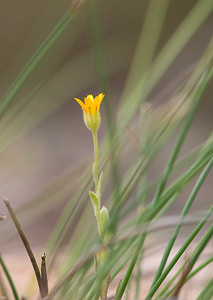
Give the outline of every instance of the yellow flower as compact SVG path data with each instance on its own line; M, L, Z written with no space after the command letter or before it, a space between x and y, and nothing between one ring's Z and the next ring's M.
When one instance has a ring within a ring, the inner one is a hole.
M100 107L100 105L104 97L103 93L100 93L99 95L94 98L92 95L88 95L84 100L85 100L85 103L83 103L80 99L76 98L74 98L81 106L83 111L88 114L91 112L94 115L99 111Z
M100 112L99 114L100 106L105 94L101 93L99 95L94 98L92 95L88 95L84 100L86 102L84 102L77 98L74 98L80 105L83 111L84 121L89 130L90 130L93 132L97 131L98 127L99 128L101 121Z

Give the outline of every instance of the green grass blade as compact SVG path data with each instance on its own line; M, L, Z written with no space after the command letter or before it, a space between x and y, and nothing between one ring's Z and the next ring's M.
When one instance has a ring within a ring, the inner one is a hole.
M194 265L197 261L200 255L206 246L207 244L213 236L213 224L207 231L202 238L195 250L193 254L191 259L190 260L190 266L192 269Z
M194 239L205 224L209 217L212 215L213 211L213 205L207 212L203 219L201 221L197 226L189 237L174 257L165 270L157 281L148 293L147 298L146 296L145 300L151 299L162 283L174 266L182 255L193 240Z
M185 46L206 19L211 13L213 9L213 4L211 0L199 0L191 10L177 29L154 61L149 73L149 77L147 75L146 82L144 77L141 78L140 82L136 85L131 94L126 100L125 98L125 103L121 103L121 106L119 110L119 122L120 126L123 130L139 109L141 102L145 100L153 88L177 56ZM131 107L129 104L129 98L135 100L131 102Z
M12 279L8 270L0 254L0 265L1 265L6 277L8 282L10 286L15 300L19 300L18 292L17 291Z
M128 251L133 251L133 250L135 246L134 239L129 239L123 247L122 251L120 251L120 256L121 260L119 262L118 268L117 266L115 270L112 274L111 277L111 281L115 278L124 267L130 259L132 255L133 254L127 255L123 255ZM132 247L132 250L131 249Z
M209 82L211 77L209 76L211 71L211 65L204 74L199 83L197 89L190 113L187 116L181 131L177 140L177 142L175 146L169 161L164 172L162 176L162 179L157 189L155 196L153 200L153 206L158 202L167 181L172 170L175 161L178 155L182 145L188 132L196 112L200 102L202 98L201 98Z
M154 70L150 76L151 76L153 83L156 83L161 76L162 76L166 69L170 66L174 59L180 52L190 39L196 32L202 24L207 18L211 13L213 9L213 3L208 0L200 0L196 2L196 3L189 13L172 36L166 45L157 57L153 67Z
M34 54L22 70L3 98L1 102L0 109L0 117L2 116L9 105L17 93L23 85L27 79L43 58L68 26L73 18L74 14L70 12L69 12L65 14L65 15L52 31L41 45Z
M197 261L200 255L213 235L213 224L207 231L199 243L194 252L192 256L189 261L188 272L191 270ZM211 257L198 267L192 272L187 276L183 284L185 283L196 274L206 266L213 261L213 257ZM175 289L177 285L176 283L175 286L171 289L165 294L165 297L169 297ZM158 294L161 295L162 295L162 293Z
M208 283L206 286L199 295L196 300L211 300L213 295L213 277Z
M160 298L160 299L164 296L166 298L168 293L169 296L173 291L175 289L176 285L171 289L167 292L169 288L172 284L177 278L180 275L184 268L186 264L186 260L181 266L176 273L168 282L158 294L157 294L156 298ZM168 292L167 293L167 294L164 293Z
M145 240L146 234L143 234L139 239L138 245L134 254L131 260L124 277L120 286L117 294L115 300L120 300L122 297L129 281L133 271L139 255L140 255L143 245Z
M213 262L213 256L212 256L199 266L187 276L186 281L187 281L193 277L195 275L201 270L209 264Z
M213 145L206 148L201 154L190 168L174 183L165 191L161 198L161 200L154 208L152 205L146 209L142 215L140 217L140 222L149 221L153 220L153 219L167 203L171 198L174 195L178 192L181 192L188 184L194 177L209 161L212 157L213 153Z
M212 158L198 179L186 203L180 215L180 218L181 222L184 217L185 217L189 210L193 202L203 183L212 167L213 163L213 158ZM178 234L181 228L181 223L176 226L176 227L173 232L172 236L168 243L158 269L155 275L151 288L153 287L153 286L159 278L165 266L172 249L173 246L176 240Z
M135 300L139 300L140 291L142 283L142 277L141 266L142 260L143 256L142 258L142 252L139 257L138 262L136 279L135 294Z
M66 235L67 231L67 229L68 231L75 220L75 218L83 204L84 204L83 201L79 201L79 200L82 196L82 194L85 194L85 190L88 185L88 182L85 182L85 184L83 187L83 192L80 191L76 193L73 199L67 204L60 217L53 231L47 246L47 251L48 257L51 253L52 255L53 248L56 253Z
M148 69L151 64L159 39L165 19L166 14L170 3L170 1L166 0L160 0L158 1L152 0L148 2L147 12L146 10L145 18L138 40L132 63L124 89L122 99L130 98L129 97L130 92L135 83L139 81L142 76L146 73Z

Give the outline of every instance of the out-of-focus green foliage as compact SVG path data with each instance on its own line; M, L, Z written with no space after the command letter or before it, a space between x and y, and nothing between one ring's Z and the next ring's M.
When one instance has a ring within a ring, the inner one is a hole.
M47 254L48 277L50 278L48 299L99 299L103 279L109 274L111 279L107 296L116 299L146 299L176 296L187 281L193 280L213 262L211 254L202 261L202 254L212 236L212 226L208 224L212 217L212 208L209 199L200 199L199 193L205 188L205 183L213 162L213 137L207 136L181 152L190 139L191 131L201 103L208 101L208 92L213 73L213 41L209 32L213 3L209 0L189 1L183 4L179 1L158 0L127 2L122 1L104 2L89 0L72 2L63 0L59 3L26 1L11 11L10 20L2 18L1 22L9 27L0 26L5 33L1 38L2 43L1 70L0 132L1 194L9 197L24 228L38 228L36 242ZM103 126L98 134L101 141L100 151L100 169L104 171L103 182L103 202L109 209L110 220L107 230L112 232L108 246L109 254L104 264L95 273L94 266L94 255L104 247L98 237L88 191L93 189L91 168L92 162L91 137L83 126L82 118L73 99L101 92L105 94L101 113ZM11 219L0 221L1 265L0 290L3 295L20 299L19 288L6 260L8 241L16 235ZM149 288L145 287L146 276L141 268L147 257L147 252L157 249L156 245L164 248L164 254L155 268ZM206 286L199 285L199 300L204 295L211 299L212 295L211 281L207 274ZM9 11L9 3L0 5L2 12ZM10 42L16 50L12 57L10 49ZM184 260L184 256L190 246L190 256ZM35 290L30 290L29 299L34 296ZM185 234L180 239L180 231L184 228ZM6 214L2 204L0 213ZM10 30L9 26L14 27L14 35ZM173 222L168 218L172 212Z

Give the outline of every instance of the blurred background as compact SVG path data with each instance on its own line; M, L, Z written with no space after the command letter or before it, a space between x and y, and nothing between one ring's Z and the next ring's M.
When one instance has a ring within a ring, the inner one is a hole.
M91 136L83 123L82 112L74 97L82 99L89 94L97 95L101 92L107 95L101 106L102 126L99 132L99 141L103 141L107 133L107 128L117 121L117 112L138 78L137 72L129 79L129 75L134 65L134 59L140 46L139 41L149 2L144 0L126 1L118 0L116 1L85 1L70 23L22 86L0 120L0 199L8 198L16 210L31 243L36 248L43 248L60 213L76 191L85 168L92 163L93 148ZM70 7L70 0L51 1L36 0L25 0L19 1L9 0L0 2L0 97L3 98L9 88L27 62ZM157 82L146 100L151 106L153 111L164 112L170 109L170 101L173 101L173 93L191 73L204 51L212 36L213 17L211 13L197 30ZM185 142L181 155L205 141L212 131L213 120L212 115L213 105L212 100L213 86L210 85L201 104L188 137ZM166 1L169 3L153 59L170 39L186 16L198 1L189 0L187 1ZM0 224L0 247L5 254L23 249L10 218ZM162 171L174 141L175 135L153 163L150 173L151 178ZM195 207L201 210L205 209L211 201L211 191L212 185L210 175L200 192ZM100 69L97 65L97 60L102 63L109 75L100 83ZM8 214L1 199L0 204L0 213ZM94 223L93 212L89 210L88 217L89 223ZM126 164L121 161L119 171L121 177ZM158 10L165 0L160 0L153 11ZM171 211L177 212L180 208L176 202ZM132 144L130 159L137 152ZM100 46L104 49L102 56L98 58ZM130 98L128 103L134 102L135 98ZM151 118L158 118L155 114Z

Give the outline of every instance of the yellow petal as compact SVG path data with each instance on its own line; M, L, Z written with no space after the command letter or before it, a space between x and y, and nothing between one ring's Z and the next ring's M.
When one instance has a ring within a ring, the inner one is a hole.
M88 95L85 99L85 105L89 107L93 104L94 100L94 99L92 95Z
M100 105L104 97L104 95L105 94L101 93L96 97L95 98L97 110L98 112L100 108Z
M85 109L85 105L80 99L76 98L74 98L80 105L82 108L83 109Z

